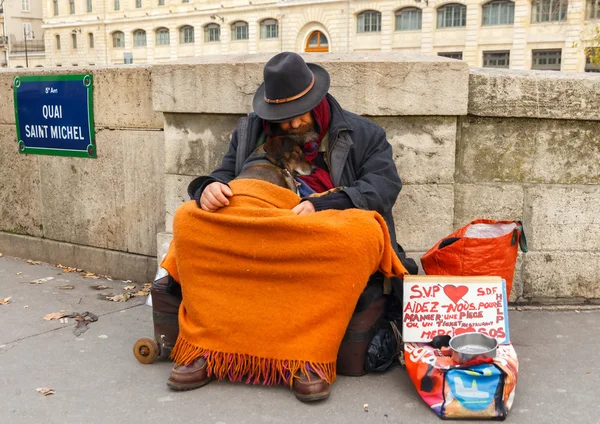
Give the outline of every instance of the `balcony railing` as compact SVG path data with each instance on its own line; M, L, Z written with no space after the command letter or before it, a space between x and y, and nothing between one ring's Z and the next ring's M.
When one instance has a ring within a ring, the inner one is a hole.
M45 52L45 45L43 40L32 40L27 42L27 51L32 53L35 52ZM13 42L11 46L11 53L25 53L25 41L19 41L17 42Z

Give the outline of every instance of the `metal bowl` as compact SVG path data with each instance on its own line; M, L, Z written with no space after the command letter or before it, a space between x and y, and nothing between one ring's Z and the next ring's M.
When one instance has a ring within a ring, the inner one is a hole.
M457 363L463 363L481 359L494 358L496 355L496 351L498 344L496 339L480 333L463 333L452 338L449 343L452 353L451 358Z

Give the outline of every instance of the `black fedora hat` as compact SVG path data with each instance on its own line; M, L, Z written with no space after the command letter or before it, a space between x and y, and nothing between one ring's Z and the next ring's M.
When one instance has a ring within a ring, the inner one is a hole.
M260 118L272 122L283 122L312 110L318 105L328 92L330 84L330 75L322 66L305 62L301 56L292 52L282 52L273 57L264 66L264 81L255 93L253 100L253 109Z

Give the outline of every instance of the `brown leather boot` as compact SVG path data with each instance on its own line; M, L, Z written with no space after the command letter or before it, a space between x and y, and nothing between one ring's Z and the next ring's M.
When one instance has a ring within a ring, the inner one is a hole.
M204 357L199 357L187 365L175 365L172 370L170 377L167 382L167 384L172 390L181 391L190 390L202 387L210 382L211 380L207 373L207 364Z
M331 387L328 383L315 373L309 371L310 380L303 374L298 378L294 380L293 389L295 395L300 401L307 402L316 401L325 399L329 397Z

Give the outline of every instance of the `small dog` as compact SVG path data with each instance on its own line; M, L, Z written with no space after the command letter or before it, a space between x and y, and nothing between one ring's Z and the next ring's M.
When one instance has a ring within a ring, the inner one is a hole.
M281 187L289 189L297 193L297 188L300 184L294 179L300 175L310 175L316 169L313 165L305 159L302 151L296 138L289 136L281 136L271 138L264 144L260 146L249 156L241 172L236 179L256 179L266 181Z
M236 179L256 179L266 181L284 188L288 188L298 194L298 186L301 184L296 181L296 177L300 175L310 175L317 168L304 158L304 154L300 146L300 141L296 137L290 136L280 136L271 138L264 144L258 147L249 157L240 174ZM313 193L307 197L320 197L324 195L341 191L344 187L336 187L321 193Z

